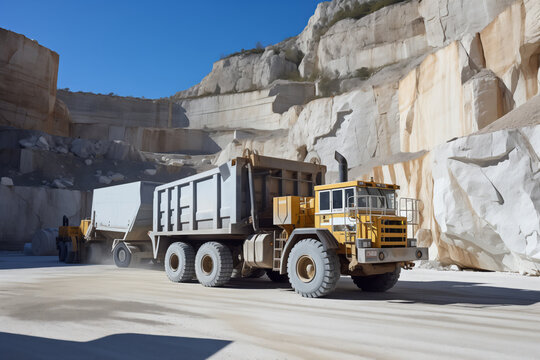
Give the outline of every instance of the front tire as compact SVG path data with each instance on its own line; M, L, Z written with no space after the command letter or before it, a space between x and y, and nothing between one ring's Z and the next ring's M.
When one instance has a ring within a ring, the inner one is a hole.
M64 241L60 241L58 244L58 254L59 262L65 262L67 253L67 247L65 242Z
M195 275L195 252L192 246L183 242L175 242L169 246L166 253L164 262L166 274L171 281L176 282L186 282L192 280Z
M225 245L215 242L207 242L202 245L197 252L195 260L195 270L197 279L203 286L212 287L217 287L225 285L231 278L233 270L233 260L230 250Z
M71 241L67 241L69 242L65 242L66 249L66 253L65 262L66 263L70 264L75 262L76 255L74 251L73 250L73 246Z
M363 291L370 292L384 292L394 287L400 277L401 267L396 265L396 269L392 272L377 275L367 276L351 276L352 279L355 285Z
M267 277L273 282L278 283L288 283L289 281L288 275L286 274L281 275L279 271L274 271L270 269L267 269L266 272Z
M129 267L130 263L131 263L132 255L127 246L124 242L120 242L114 249L113 254L113 258L115 263L117 267L124 268Z
M313 298L326 296L334 290L340 277L340 263L339 258L333 249L324 249L323 245L320 241L313 239L305 239L298 242L292 249L288 259L288 272L289 280L294 290L303 297L308 297Z

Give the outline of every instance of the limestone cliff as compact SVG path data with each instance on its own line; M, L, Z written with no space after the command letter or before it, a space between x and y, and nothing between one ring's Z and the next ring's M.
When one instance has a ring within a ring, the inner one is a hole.
M321 4L305 30L296 40L306 55L298 68L302 74L311 74L318 71L335 76L334 91L345 93L312 101L295 109L295 121L291 123L287 137L273 138L257 136L232 143L220 154L219 161L238 155L246 146L270 155L310 160L316 159L327 165L330 172L326 180L335 180L336 165L333 159L333 150L339 150L348 158L352 176L396 183L402 187L401 196L419 198L422 202L419 242L432 248L432 258L447 264L491 270L518 271L531 274L540 274L539 241L540 205L538 172L540 147L537 136L540 121L538 96L540 45L540 3L535 1L429 1L400 3L383 9L357 20L345 19L334 24L321 35L321 30L332 16L348 3L340 0ZM360 67L371 69L378 66L368 79L354 79L349 76ZM482 129L498 132L482 135L471 135ZM509 168L516 176L508 177Z
M69 135L69 113L65 105L56 98L56 90L59 58L58 54L21 35L0 28L0 125L7 125L45 131L52 134Z
M239 155L247 148L269 155L324 163L328 168L327 182L336 180L337 167L332 155L336 149L348 158L352 178L373 178L401 185L401 196L419 198L421 203L419 243L431 248L432 259L465 267L538 274L540 260L538 187L540 103L538 99L540 52L540 3L536 0L422 0L396 1L334 0L320 3L302 33L280 43L231 55L216 62L211 72L195 86L165 99L147 100L59 91L60 101L48 102L43 122L8 122L15 126L55 132L54 128L33 124L51 124L50 119L69 119L69 135L98 140L122 140L141 150L181 152L215 153L214 166ZM42 94L40 102L50 101L50 96ZM53 71L43 78L54 77Z

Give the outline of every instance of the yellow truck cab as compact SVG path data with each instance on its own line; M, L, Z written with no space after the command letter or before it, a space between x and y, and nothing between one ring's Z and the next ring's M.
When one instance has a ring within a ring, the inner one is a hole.
M415 236L418 224L418 200L406 198L398 199L396 193L399 185L379 183L372 181L347 181L346 170L346 161L336 152L336 159L345 162L344 171L340 171L340 182L332 184L314 186L314 197L283 196L274 198L274 224L284 230L275 240L274 259L274 269L282 274L288 273L289 279L295 290L302 295L308 297L319 297L331 292L335 286L340 275L349 275L357 286L365 291L386 291L395 285L399 277L401 268L407 268L413 265L412 260L428 260L428 248L418 248Z
M339 243L339 253L349 257L359 257L366 262L381 262L389 258L397 260L408 261L413 254L416 258L422 258L421 251L416 253L416 241L413 234L416 224L417 199L404 199L405 208L398 209L396 191L400 187L396 185L362 181L350 181L340 183L319 186L315 186L315 201L316 205L315 222L315 227L328 229ZM394 250L389 249L409 248L414 251ZM365 249L382 249L378 252L369 251Z

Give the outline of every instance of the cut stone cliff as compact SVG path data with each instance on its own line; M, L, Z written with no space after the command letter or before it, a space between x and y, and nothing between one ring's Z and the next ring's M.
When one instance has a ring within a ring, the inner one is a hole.
M349 162L351 178L374 178L378 181L401 185L400 196L421 199L418 239L421 246L428 246L433 260L464 267L538 274L539 253L538 142L538 100L540 45L540 3L535 0L412 0L385 7L361 18L334 20L365 0L335 0L320 3L302 33L275 45L243 52L217 61L212 70L199 84L165 99L147 100L58 91L58 95L67 105L68 111L58 100L52 110L61 118L71 118L71 135L96 141L122 141L139 150L206 153L215 153L215 158L205 157L194 169L203 169L202 163L218 165L250 149L265 155L323 163L328 166L327 182L337 181L337 166L332 156L336 149L346 156ZM30 158L39 158L32 149ZM510 168L515 177L507 176Z
M0 28L0 125L14 126L29 129L41 130L52 134L65 136L69 135L69 113L65 105L56 98L57 88L56 90L59 58L58 54L21 35Z

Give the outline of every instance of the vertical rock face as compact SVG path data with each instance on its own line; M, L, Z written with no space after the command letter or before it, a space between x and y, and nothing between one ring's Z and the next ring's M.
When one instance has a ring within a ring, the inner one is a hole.
M511 108L521 105L533 96L538 93L538 73L540 53L540 3L536 1L518 1L503 12L490 24L484 29L480 33L487 68L493 71L503 81Z
M487 126L504 115L504 105L501 85L498 77L491 72L484 70L474 76L463 85L463 107L464 115L463 122L470 124L476 124L477 129L481 129Z
M477 35L470 34L427 56L421 65L400 81L399 94L399 104L401 139L401 151L412 152L431 149L436 145L453 138L470 134L488 125L509 111L524 103L538 92L538 73L540 50L540 3L518 1L499 14L492 22Z
M466 135L476 130L473 125L463 121L463 99L461 81L460 56L460 47L458 42L453 42L447 47L428 56L419 67L415 69L400 82L399 89L399 102L401 145L401 152L412 152L431 149L436 145L454 137Z
M0 124L29 129L42 130L52 134L68 136L69 132L69 115L61 103L56 103L56 89L59 58L58 54L19 34L0 28Z
M57 57L27 39L20 38L20 46L36 49L43 61L29 77L17 75L19 58L27 59L26 68L33 62L31 52L14 56L9 48L0 48L2 64L0 75L23 84L34 81L47 96L47 101L32 99L30 93L24 93L24 104L12 106L15 101L0 82L0 122L14 121L21 127L36 127L38 114L47 114L43 123L55 131L72 120L71 135L96 139L125 140L140 149L154 151L221 151L214 162L218 164L241 154L247 147L265 155L308 161L317 160L328 166L327 182L336 181L335 149L346 155L351 169L351 178L373 178L381 182L395 183L401 186L400 196L421 199L420 230L417 234L421 246L430 246L432 256L447 264L454 263L464 267L537 273L539 260L539 180L538 99L540 52L540 0L412 0L384 7L356 21L353 7L369 0L334 0L320 3L301 34L265 49L252 49L217 61L212 71L199 84L164 101L135 99L58 91L62 101L51 101L46 81L28 80L33 76L47 80L47 61L52 64L51 77L56 77ZM87 140L79 139L72 143L84 145ZM0 189L2 196L16 196ZM19 205L28 199L17 197Z
M398 192L399 198L411 198L420 200L419 207L420 212L418 227L414 230L418 230L417 236L419 242L419 246L430 248L430 258L437 259L437 253L438 227L433 214L433 208L431 199L433 198L433 185L432 170L433 154L430 152L421 152L412 154L398 154L385 160L386 165L375 166L367 173L361 169L351 169L351 175L360 179L367 180L373 179L378 182L398 184L402 187Z
M201 130L185 129L178 128L174 129L138 128L129 128L128 142L137 148L143 151L156 152L174 152L180 150L185 153L198 154L210 154L218 152L221 148L209 137L208 133Z
M332 98L321 99L310 103L301 113L298 120L292 128L288 139L297 149L305 145L308 152L315 152L322 163L327 164L329 171L338 170L333 159L336 149L351 160L349 166L355 166L369 158L377 151L378 143L378 123L377 119L379 115L374 92L370 87Z
M127 127L149 127L156 128L179 127L186 127L188 124L182 108L175 104L166 100L155 100L105 95L59 90L58 97L69 109L74 130L73 137L81 136L89 125L102 125L108 128L105 134L101 132L101 139L105 136L109 140L123 140L123 129Z
M37 229L59 227L62 223L62 216L67 215L71 224L78 224L82 218L90 217L91 197L91 192L54 189L35 187L10 186L0 186L0 219L0 233L2 237L2 248L6 250L21 250L25 242L30 240Z
M152 100L117 96L99 95L87 93L76 93L63 90L59 90L58 112L61 113L65 107L64 102L70 109L72 125L70 134L73 137L97 140L119 140L127 142L142 151L161 152L170 152L181 151L189 153L213 153L221 149L209 138L208 134L200 130L184 129L190 124L184 108L178 104L167 100Z
M323 73L334 74L341 76L354 75L355 71L363 67L371 69L380 67L423 54L427 51L427 46L424 23L418 11L418 1L412 1L384 8L359 20L349 19L338 22L322 36L319 42L317 54L318 61L317 66Z
M237 128L267 130L285 129L292 125L288 120L287 116L283 116L291 106L304 104L315 96L315 86L311 83L300 83L276 82L271 86L264 90L233 94L209 96L198 98L182 100L177 103L184 109L190 128L201 129L205 128L216 129L233 129Z
M450 143L438 146L433 152L433 206L435 219L440 228L439 259L445 263L455 263L462 266L495 270L517 270L525 273L540 274L540 125L532 127L510 130L505 130L458 139Z
M225 58L214 63L212 71L197 85L185 91L177 93L176 97L181 98L197 96L205 96L251 91L264 88L268 86L277 79L285 79L297 72L297 65L287 56L291 51L295 53L296 47L285 42L282 46L269 47L259 53L253 53L247 52Z
M424 19L427 35L427 41L430 46L435 47L440 47L452 41L462 38L465 34L478 32L491 22L497 15L511 5L516 0L422 0L419 5L419 11Z

